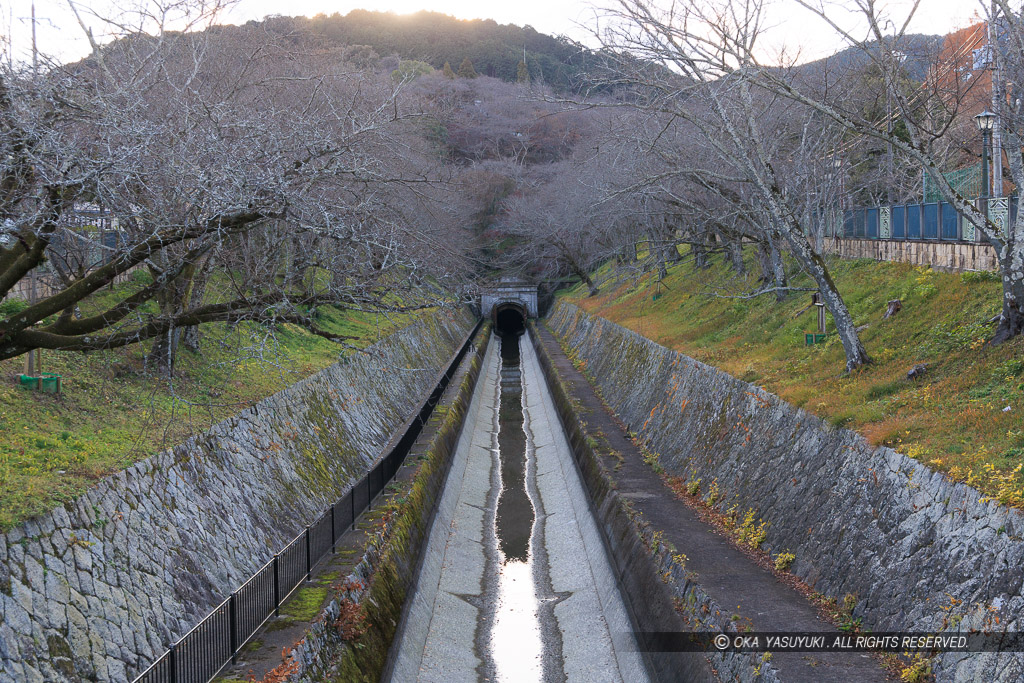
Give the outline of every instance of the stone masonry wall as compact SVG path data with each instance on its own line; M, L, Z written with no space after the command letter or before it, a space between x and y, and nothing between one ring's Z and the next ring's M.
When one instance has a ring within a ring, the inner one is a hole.
M835 240L831 250L843 258L868 258L878 260L905 262L920 266L930 266L936 269L962 271L994 271L999 269L996 251L991 245L978 243L964 243L929 241L909 241L842 238Z
M963 631L970 628L1019 630L1024 609L1024 514L983 500L978 491L958 483L891 449L873 447L852 431L837 429L765 391L598 317L592 317L570 304L558 301L548 323L582 361L611 408L642 439L671 474L702 479L701 491L717 481L721 509L737 504L742 512L751 508L770 523L765 547L773 553L791 551L797 556L791 570L821 593L841 599L847 593L857 596L855 613L871 631L939 629L950 622ZM1021 654L943 654L933 663L940 680L1024 680Z
M367 471L391 437L433 387L437 377L475 322L467 311L443 312L421 321L267 399L182 444L108 478L81 497L0 537L0 681L129 681L269 559Z

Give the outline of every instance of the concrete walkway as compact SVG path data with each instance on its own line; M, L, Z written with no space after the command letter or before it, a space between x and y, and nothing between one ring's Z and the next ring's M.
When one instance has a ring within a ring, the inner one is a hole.
M524 428L527 439L527 490L536 513L530 544L534 601L514 608L535 611L542 644L542 665L536 668L543 680L644 682L648 679L630 634L630 624L574 464L531 344L524 339L520 342L523 385ZM433 681L448 683L507 679L496 666L494 652L495 621L501 577L501 559L495 535L495 512L501 485L497 444L500 359L497 340L492 340L455 454L446 488L430 535L419 583L395 647L392 682Z

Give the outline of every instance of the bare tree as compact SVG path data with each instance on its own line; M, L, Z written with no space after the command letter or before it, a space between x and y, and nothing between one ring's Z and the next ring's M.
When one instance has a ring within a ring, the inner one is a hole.
M600 291L590 273L603 258L608 258L615 250L615 244L607 237L612 218L608 209L600 205L601 190L593 184L592 168L567 161L553 163L535 171L528 185L508 201L508 214L501 223L502 231L518 241L513 259L526 267L535 267L544 277L575 276L585 283L591 297Z
M779 98L758 89L748 72L749 58L761 29L761 12L758 4L740 2L712 5L670 1L659 6L647 0L621 0L605 15L608 22L601 36L608 47L612 81L632 87L633 105L665 116L666 130L681 124L703 148L703 154L689 159L678 158L671 173L703 188L731 207L734 218L770 237L779 237L802 269L814 280L832 316L846 355L846 370L852 370L871 361L857 334L853 320L821 254L810 244L801 221L801 187L797 177L780 172L801 144L798 123L807 120L813 110L790 105L784 117L779 111Z
M54 240L80 205L98 206L117 218L117 242L102 264L90 269L64 269L40 300L0 322L0 359L38 348L65 350L105 349L155 339L152 359L169 368L181 332L212 321L294 322L330 338L315 322L315 308L327 304L358 310L401 310L438 301L433 259L423 243L437 236L415 229L410 220L438 163L412 124L421 111L406 108L405 84L362 72L291 35L285 41L258 26L200 31L171 31L157 21L161 7L144 5L135 16L108 21L120 37L77 64L52 67L44 74L7 66L0 74L0 294L5 295L52 257ZM198 2L174 5L190 28L213 24L217 7ZM143 267L150 276L121 284L121 300L105 307L95 303L98 290ZM156 25L155 33L141 33L136 29Z
M945 159L962 138L964 121L973 113L965 108L978 101L969 81L955 64L937 64L922 86L908 89L902 79L905 37L920 4L914 2L903 16L887 16L877 3L859 0L852 5L862 20L862 32L848 26L834 6L803 0L798 0L821 19L823 30L832 30L875 67L905 135L898 135L892 125L880 125L849 105L837 91L835 78L813 83L785 77L779 69L760 63L752 44L733 40L735 59L743 64L745 76L757 87L797 102L851 133L886 143L902 158L925 171L941 193L996 249L1002 278L1003 290L1001 319L990 343L997 344L1024 333L1024 214L1018 197L1017 219L1011 224L1008 210L988 212L971 198L963 196L942 173ZM1010 176L1017 187L1024 183L1024 168L1019 151L1024 143L1024 110L1021 99L1012 95L1010 85L1024 76L1024 17L1005 0L997 0L991 5L996 15L988 17L993 28L993 39L987 47L997 68L993 86L998 95L992 99L1009 162ZM763 10L759 1L725 2L724 7L745 7L758 14ZM978 3L985 13L992 14L988 5Z

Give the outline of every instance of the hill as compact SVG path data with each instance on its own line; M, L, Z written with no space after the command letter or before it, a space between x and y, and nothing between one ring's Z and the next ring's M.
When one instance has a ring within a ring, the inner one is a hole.
M466 57L472 62L477 73L512 82L517 79L517 69L525 50L527 66L531 77L559 89L571 88L576 77L592 58L592 53L569 40L541 33L529 26L524 27L487 20L461 20L440 13L423 11L408 15L354 9L348 14L319 15L313 18L297 17L276 17L266 19L264 23L272 31L286 33L302 29L323 40L327 46L368 46L380 57L396 55L402 59L423 61L440 70L447 61L456 70Z
M920 34L911 34L903 37L900 46L900 51L904 56L903 67L908 78L916 82L924 81L932 65L938 57L944 40L944 36ZM868 53L858 47L848 47L832 55L798 65L794 68L805 76L813 80L825 72L840 73L850 73L863 71L871 66L871 59ZM868 49L877 48L877 41L868 42Z
M62 375L63 389L59 396L19 388L16 377L24 370L21 358L0 361L0 507L0 531L7 531L18 523L77 497L99 480L186 439L262 399L338 361L345 352L337 344L287 323L274 329L251 322L234 326L218 323L204 327L202 352L181 351L173 378L146 371L145 360L150 345L135 345L85 354L44 352L43 371ZM351 347L365 347L414 319L409 314L393 318L324 307L320 321L327 330L350 336ZM0 318L23 302L10 298L0 304ZM111 290L105 297L114 301L119 291Z

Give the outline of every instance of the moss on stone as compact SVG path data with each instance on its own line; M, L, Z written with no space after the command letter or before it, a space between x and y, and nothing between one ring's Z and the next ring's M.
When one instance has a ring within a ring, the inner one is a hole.
M295 621L312 621L319 613L327 597L327 587L319 585L312 585L299 588L280 608L281 617Z

